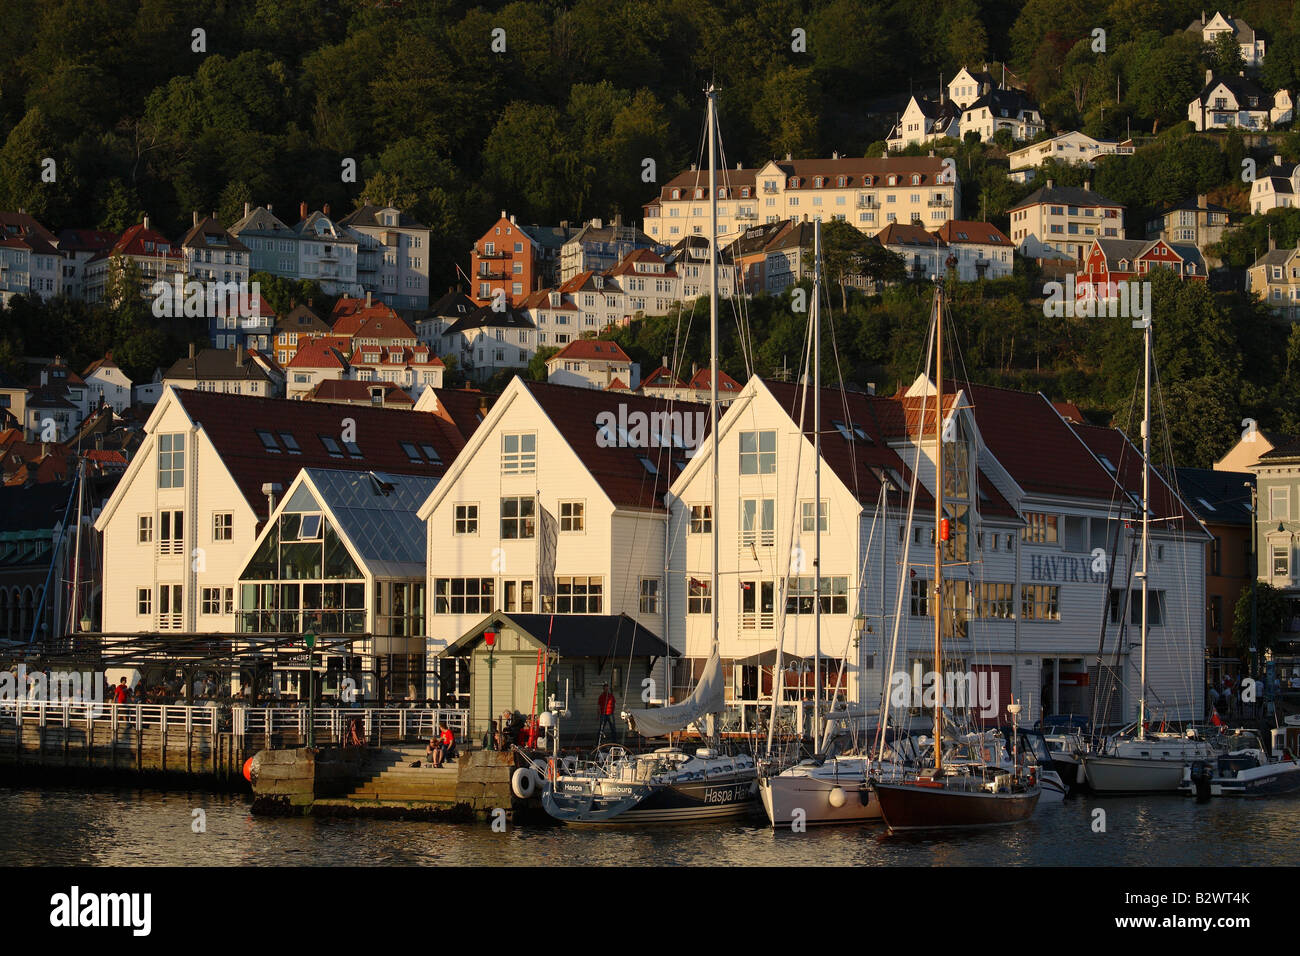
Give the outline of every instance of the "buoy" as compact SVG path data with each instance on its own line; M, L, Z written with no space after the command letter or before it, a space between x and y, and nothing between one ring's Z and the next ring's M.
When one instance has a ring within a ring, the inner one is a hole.
M829 791L828 801L832 807L838 808L843 807L846 801L846 794L843 788L836 786Z
M252 756L244 762L242 770L244 778L251 783L251 773L253 761Z
M518 799L530 799L536 790L537 783L535 773L531 767L520 767L513 773L511 782L512 791Z

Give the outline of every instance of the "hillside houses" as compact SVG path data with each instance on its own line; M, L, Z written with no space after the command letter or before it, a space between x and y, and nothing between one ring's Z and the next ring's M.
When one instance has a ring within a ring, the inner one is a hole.
M1213 46L1221 35L1230 34L1236 40L1246 66L1256 70L1262 65L1266 50L1266 39L1242 19L1224 15L1217 10L1211 18L1203 10L1199 20L1193 20L1186 29L1190 33L1199 35L1206 46Z
M1093 168L1098 158L1110 155L1132 155L1135 149L1131 141L1119 142L1099 140L1076 131L1069 131L1015 150L1008 154L1010 180L1017 182L1028 182L1033 179L1038 168L1050 159L1070 165L1081 165Z
M1040 188L1009 209L1011 231L1010 236L1020 254L1029 258L1048 259L1081 260L1095 238L1119 239L1124 237L1124 210L1122 206L1093 191L1089 182L1082 187L1059 187L1050 179Z

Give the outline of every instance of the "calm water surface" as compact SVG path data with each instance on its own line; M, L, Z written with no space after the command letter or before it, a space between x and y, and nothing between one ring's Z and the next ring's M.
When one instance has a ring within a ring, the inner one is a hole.
M242 866L355 865L549 866L708 865L861 865L1071 865L1095 866L1295 865L1300 862L1300 795L1250 800L1215 800L1203 805L1182 796L1109 799L1072 798L1063 805L1044 806L1025 824L968 833L886 836L881 826L815 827L804 833L772 832L761 817L737 823L641 828L632 831L582 830L560 827L521 827L495 834L487 824L459 825L373 820L289 819L254 817L242 796L199 792L89 791L57 788L0 788L0 865L91 865L114 866L181 865ZM205 811L206 833L192 832L194 809ZM1106 833L1093 832L1095 808L1105 810Z

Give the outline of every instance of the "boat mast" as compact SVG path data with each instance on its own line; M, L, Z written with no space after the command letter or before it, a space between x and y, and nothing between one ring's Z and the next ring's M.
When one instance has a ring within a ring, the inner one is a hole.
M77 511L77 526L74 538L74 549L71 610L70 619L67 626L71 634L75 635L79 632L80 606L80 561L82 549L82 534L85 496L84 491L85 458L81 458L78 462L76 477Z
M934 570L935 576L933 613L935 620L934 643L934 680L940 680L942 663L941 652L942 600L942 551L943 489L944 477L942 439L941 435L943 391L942 376L942 289L936 284L934 300L936 371L935 442L936 477L935 488ZM934 764L936 771L942 771L942 696L936 687L934 711Z
M1142 541L1141 594L1141 660L1139 706L1138 739L1145 739L1146 708L1145 703L1146 681L1146 645L1148 630L1148 581L1149 525L1150 390L1151 340L1152 335L1150 318L1146 317L1144 321L1144 414L1142 428L1143 454Z
M814 332L814 407L813 412L814 434L814 497L815 539L813 564L815 601L814 608L814 626L815 638L814 661L814 709L813 713L814 753L819 752L821 735L820 712L820 698L822 690L820 666L820 625L821 603L820 548L820 433L821 386L820 381L820 284L821 266L820 219L814 219L814 272L812 313Z
M707 91L708 113L707 117L710 213L709 253L710 289L710 409L712 480L711 498L712 530L711 540L712 552L710 587L711 656L719 652L719 523L720 519L718 405L718 366L717 209L715 135L717 121L715 88L711 83ZM715 738L720 732L720 721L716 721Z

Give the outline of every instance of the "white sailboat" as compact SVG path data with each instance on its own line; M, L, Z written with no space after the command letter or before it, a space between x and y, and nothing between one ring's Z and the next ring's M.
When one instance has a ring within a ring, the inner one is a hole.
M631 754L617 746L602 763L576 767L572 772L558 774L552 761L541 792L543 807L554 818L570 824L621 824L699 821L751 813L756 789L756 764L750 755L725 755L714 745L689 752L671 746L646 754ZM711 601L711 653L696 687L686 700L668 707L624 711L623 716L635 732L647 737L667 736L710 718L715 738L724 704L724 687L718 633L718 576L719 554L718 527L716 519L712 531ZM718 467L718 293L717 282L716 91L711 87L707 90L710 217L710 392L712 515L720 514Z
M1142 509L1141 568L1135 575L1141 582L1141 657L1138 719L1130 737L1127 728L1107 740L1101 753L1083 755L1082 760L1087 785L1096 793L1107 794L1177 792L1183 782L1185 767L1194 761L1214 758L1214 747L1190 732L1186 735L1170 733L1149 734L1147 730L1146 681L1147 643L1149 631L1149 595L1150 443L1150 373L1152 358L1152 327L1149 317L1134 323L1144 329L1144 405L1142 433L1143 479Z

